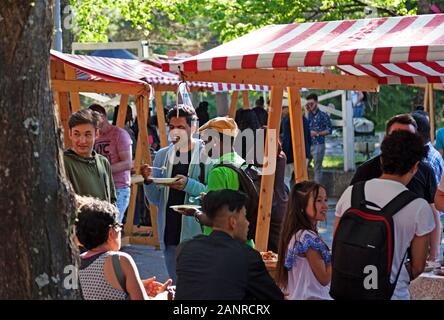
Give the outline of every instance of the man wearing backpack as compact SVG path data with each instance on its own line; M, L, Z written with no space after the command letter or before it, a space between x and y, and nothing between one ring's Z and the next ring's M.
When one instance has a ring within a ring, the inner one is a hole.
M434 203L434 199L437 188L437 184L434 172L430 165L423 160L419 164L417 172L410 181L407 186L408 189L427 201L431 207ZM353 185L360 181L367 181L381 176L382 172L380 154L368 160L358 167L349 185ZM405 130L416 134L418 127L416 122L412 116L408 114L401 114L393 117L387 122L385 136L386 137L396 130Z
M253 167L246 164L246 162L234 149L234 141L239 131L236 123L232 118L226 117L215 117L198 129L201 134L205 144L205 150L210 158L214 159L213 166L208 175L207 192L212 191L225 189L238 190L242 191L248 195L247 212L247 218L250 224L247 243L254 248L253 236L254 238L257 215L258 193L258 184L260 187L260 177ZM204 226L204 234L208 235L213 231L210 227Z
M332 258L332 278L330 295L336 299L409 299L409 282L417 277L423 272L427 256L430 234L435 226L432 210L427 202L408 190L406 186L418 170L419 163L426 156L426 149L419 136L409 131L397 130L386 137L381 146L381 159L382 175L378 178L356 184L347 188L337 203Z

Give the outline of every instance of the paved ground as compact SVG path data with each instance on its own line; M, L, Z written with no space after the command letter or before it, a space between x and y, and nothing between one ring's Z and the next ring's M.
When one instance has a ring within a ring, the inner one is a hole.
M159 250L155 250L155 248L150 246L140 245L127 245L121 249L132 256L139 270L140 275L143 280L150 277L155 276L159 282L163 282L167 280L168 276L166 268L164 262L164 258L163 253Z

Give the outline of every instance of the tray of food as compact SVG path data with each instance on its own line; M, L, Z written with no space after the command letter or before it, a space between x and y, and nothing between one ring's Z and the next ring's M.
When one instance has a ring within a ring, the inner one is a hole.
M278 254L275 253L271 251L266 251L268 252L261 252L261 254L262 258L265 263L276 263L278 260Z

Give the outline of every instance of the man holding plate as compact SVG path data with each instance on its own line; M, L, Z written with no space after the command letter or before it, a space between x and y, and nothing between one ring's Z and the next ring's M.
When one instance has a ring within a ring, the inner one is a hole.
M176 265L175 258L177 245L184 240L189 239L202 232L200 224L193 217L182 215L175 211L170 207L185 204L194 204L193 200L206 190L206 177L209 170L208 165L203 163L201 159L201 153L204 147L203 141L191 137L196 130L197 117L194 108L183 105L178 105L170 110L167 115L169 130L170 145L159 150L156 154L152 167L145 164L141 167L141 172L145 180L144 185L145 195L149 202L158 208L157 221L160 246L164 253L166 267L170 277L176 283Z

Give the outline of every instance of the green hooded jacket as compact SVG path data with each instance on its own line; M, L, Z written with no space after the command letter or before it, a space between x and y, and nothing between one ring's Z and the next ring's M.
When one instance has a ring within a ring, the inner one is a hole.
M71 149L69 149L64 152L64 161L66 174L73 187L76 194L83 196L90 196L116 204L116 193L109 161L103 156L93 151L92 156L87 158L78 155Z

